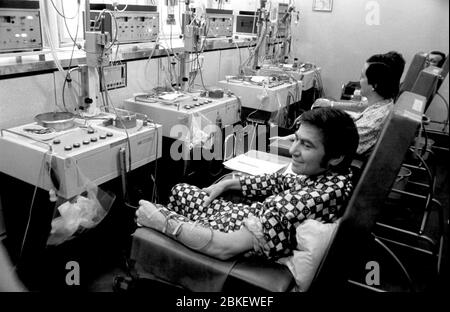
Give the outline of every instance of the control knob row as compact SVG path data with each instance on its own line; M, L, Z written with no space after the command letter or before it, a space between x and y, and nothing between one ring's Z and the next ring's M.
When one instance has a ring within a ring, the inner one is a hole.
M212 100L206 100L202 102L198 102L194 104L188 105L190 104L184 105L184 108L189 110L189 109L200 106L206 104L212 103ZM197 101L197 99L195 98L192 100Z
M68 145L64 146L64 150L69 151L73 149L71 148L78 148L82 145L79 143L73 143L73 145ZM97 137L92 137L88 140L84 140L82 141L83 145L87 145L91 142L96 142L98 141ZM102 140L106 139L106 137L112 137L113 135L113 133L111 132L107 132L105 136L105 134L103 134L98 137ZM59 139L55 139L54 141L53 139L53 144L57 145L61 143L61 140Z

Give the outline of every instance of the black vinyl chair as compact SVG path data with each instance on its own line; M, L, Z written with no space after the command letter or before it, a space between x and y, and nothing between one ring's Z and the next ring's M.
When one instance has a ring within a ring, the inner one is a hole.
M347 285L354 260L360 258L367 243L375 239L372 232L383 206L381 204L387 197L400 169L405 156L420 124L422 113L416 111L418 101L426 105L422 97L405 91L399 100L400 105L389 115L375 147L365 166L332 240L322 260L309 290L320 292L324 290L333 291ZM199 253L156 231L145 228L138 228L132 238L131 258L138 277L156 280L191 291L207 291L250 290L280 292L291 291L295 285L295 280L286 266L258 258L246 258L239 256L227 261L219 260ZM391 251L387 250L389 255L393 255ZM397 261L402 269L401 262Z

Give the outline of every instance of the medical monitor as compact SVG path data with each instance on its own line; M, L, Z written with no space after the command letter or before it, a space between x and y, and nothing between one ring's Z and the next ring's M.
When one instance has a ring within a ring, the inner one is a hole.
M236 17L235 28L235 34L256 35L257 33L257 22L258 18L255 11L239 11L239 13Z

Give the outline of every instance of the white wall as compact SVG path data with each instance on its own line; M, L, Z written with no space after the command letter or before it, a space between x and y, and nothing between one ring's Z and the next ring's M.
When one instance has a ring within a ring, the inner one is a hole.
M62 89L64 78L59 72L55 73L0 80L0 128L7 128L33 122L34 115L44 112L59 110L57 106L62 107ZM167 58L157 58L159 59L133 61L127 62L127 87L109 91L110 97L115 107L123 107L123 101L139 93L148 92L155 87L164 85L164 75L161 64L167 67ZM239 59L239 52L235 49L220 51L204 52L202 65L204 83L208 86L216 86L218 81L225 79L225 75L234 75L238 73ZM66 87L65 94L66 104L70 109L75 103L75 97L71 95L70 89ZM247 48L242 48L240 53L243 61L249 56ZM72 75L75 95L77 90L77 75L75 71ZM197 90L201 84L199 74L195 82Z
M326 95L339 98L341 83L359 79L362 63L372 54L394 50L401 52L405 58L408 66L414 54L419 51L441 50L447 53L449 48L449 0L378 0L380 7L380 26L370 26L366 24L366 4L375 1L355 0L334 0L332 12L312 12L312 0L295 0L295 6L301 13L301 19L298 25L293 24L293 56L298 56L303 61L313 62L322 68L322 75ZM56 102L61 105L61 95L62 79L52 73L12 79L0 80L0 128L7 128L33 121L33 117L39 113L53 110ZM145 74L146 60L128 62L128 87L110 92L114 105L120 107L124 99L131 97L134 93L145 92L159 84L162 79L158 64L164 59L150 61ZM205 83L212 86L219 80L224 79L225 75L236 74L239 61L238 49L205 53L204 74ZM436 105L434 115L439 116L447 116L446 106L440 100ZM254 5L254 1L229 0L240 9L250 10L243 4ZM249 55L247 49L240 49L243 60ZM443 94L447 94L448 102L448 83L444 85Z
M364 62L368 57L374 54L395 50L402 53L407 63L406 70L415 53L422 51L439 50L449 53L449 0L379 0L375 1L361 0L333 0L333 12L322 12L312 11L312 0L295 0L295 6L301 12L299 25L293 27L293 55L299 56L300 60L312 62L321 67L326 96L339 98L342 83L359 79L361 69ZM367 25L366 20L367 15L373 12L373 8L367 7L373 4L379 4L379 25Z

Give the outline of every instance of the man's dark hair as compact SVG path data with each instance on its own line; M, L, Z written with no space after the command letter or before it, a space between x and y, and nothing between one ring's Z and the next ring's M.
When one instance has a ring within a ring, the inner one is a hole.
M351 116L342 110L335 108L325 107L323 108L317 108L304 112L299 119L300 124L307 124L315 127L321 131L325 151L325 155L321 165L325 166L330 159L337 158L341 156L345 158L336 166L333 169L338 172L343 172L348 171L353 158L355 156L359 141L359 137L356 126Z

